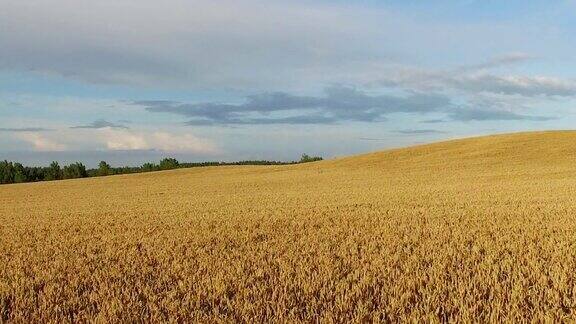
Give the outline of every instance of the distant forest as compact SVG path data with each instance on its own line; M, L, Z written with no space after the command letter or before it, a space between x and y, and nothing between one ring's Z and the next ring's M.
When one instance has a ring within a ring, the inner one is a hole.
M47 181L91 177L148 172L174 169L213 166L248 165L283 165L304 163L318 161L324 159L321 157L303 154L299 161L284 162L280 161L254 160L231 162L204 162L182 163L173 158L164 158L158 164L154 163L146 163L141 166L135 167L128 166L122 167L112 167L105 161L100 162L98 168L92 169L87 169L84 164L77 162L61 167L58 162L54 161L48 167L35 167L23 166L20 162L0 161L0 184L4 184Z

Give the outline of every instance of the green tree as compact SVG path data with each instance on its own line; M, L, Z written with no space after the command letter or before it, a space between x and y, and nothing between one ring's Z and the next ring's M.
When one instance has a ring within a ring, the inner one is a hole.
M44 181L45 177L46 168L40 167L26 167L24 168L27 180L29 182Z
M179 164L179 163L176 159L172 158L164 158L160 163L160 169L162 170L166 170L178 168Z
M66 179L80 178L87 177L87 172L85 167L82 163L78 162L76 162L64 167L63 172L63 178Z
M301 158L299 162L300 163L305 163L317 161L323 160L323 158L318 156L311 156L307 154L302 154Z
M143 172L149 172L153 171L158 170L158 166L156 164L152 163L146 163L142 165L141 170Z
M14 168L12 162L9 162L5 160L6 161L0 161L0 184L4 184L13 183L14 181Z
M26 170L24 166L20 163L14 163L14 169L13 167L14 172L14 176L13 181L16 183L22 183L30 181L28 179Z
M51 181L52 180L59 180L63 178L62 170L61 169L58 163L59 162L53 161L50 165L46 170L45 175L45 180Z
M107 162L103 161L102 160L99 164L98 171L98 175L101 176L105 176L113 174L112 168L111 167Z

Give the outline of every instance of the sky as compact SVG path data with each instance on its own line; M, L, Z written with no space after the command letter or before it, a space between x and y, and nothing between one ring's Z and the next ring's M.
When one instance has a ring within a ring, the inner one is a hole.
M64 163L79 161L93 167L102 159L114 165L137 165L169 156L185 161L296 160L303 152L328 158L449 139L496 133L574 128L576 95L576 1L494 0L385 1L269 0L110 0L90 1L64 0L0 0L0 159L16 160L29 165L44 165L54 160Z

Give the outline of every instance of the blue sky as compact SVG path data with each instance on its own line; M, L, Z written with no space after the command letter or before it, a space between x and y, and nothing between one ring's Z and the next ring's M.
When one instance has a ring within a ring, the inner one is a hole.
M353 1L165 0L104 0L91 3L68 0L0 0L0 159L18 160L28 164L45 164L54 159L65 163L78 160L93 166L102 158L116 165L133 165L171 155L186 161L260 159L293 160L303 152L332 157L467 136L516 131L573 128L575 95L576 1Z

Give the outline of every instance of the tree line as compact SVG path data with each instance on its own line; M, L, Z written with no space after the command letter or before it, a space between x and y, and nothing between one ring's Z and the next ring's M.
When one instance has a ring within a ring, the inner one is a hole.
M322 157L314 156L303 154L299 161L284 162L280 161L252 160L232 162L203 162L181 163L177 160L173 158L164 158L158 163L146 163L140 166L133 167L129 166L121 167L112 167L105 160L99 163L98 168L92 169L88 169L81 162L77 162L61 167L58 162L54 161L48 167L36 167L24 166L20 163L5 160L0 162L0 184L5 184L31 182L46 181L80 178L124 174L147 172L185 168L212 166L241 165L282 165L312 162L322 160Z

